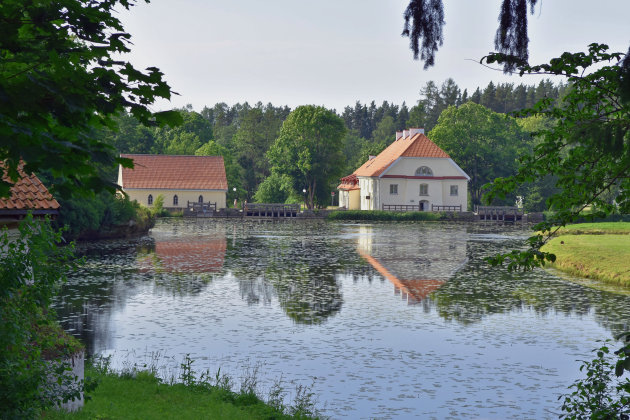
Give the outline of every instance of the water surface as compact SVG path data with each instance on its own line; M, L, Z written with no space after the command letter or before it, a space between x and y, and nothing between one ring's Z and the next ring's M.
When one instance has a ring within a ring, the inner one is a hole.
M591 359L590 350L630 326L630 297L591 289L542 270L514 275L486 266L483 257L518 246L529 231L509 226L431 223L400 223L348 224L318 221L254 222L179 219L159 222L148 236L129 241L97 242L79 247L88 260L81 272L72 275L56 305L64 326L85 341L90 355L111 355L115 368L144 362L158 351L164 364L176 367L187 353L195 360L194 369L227 372L237 380L244 370L259 367L263 394L279 376L288 384L311 384L325 415L335 418L556 418L558 413L558 397L579 375L579 359Z

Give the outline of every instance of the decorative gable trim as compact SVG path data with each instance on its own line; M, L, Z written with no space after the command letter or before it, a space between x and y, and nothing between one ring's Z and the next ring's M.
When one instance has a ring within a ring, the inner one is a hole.
M380 178L399 179L413 179L436 180L454 180L463 179L470 180L464 176L419 176L397 175L385 175Z
M467 180L468 181L470 181L472 179L456 164L450 157L448 160Z
M401 159L404 159L401 157L399 157L388 165L381 173L382 174L378 175L378 178L383 178Z

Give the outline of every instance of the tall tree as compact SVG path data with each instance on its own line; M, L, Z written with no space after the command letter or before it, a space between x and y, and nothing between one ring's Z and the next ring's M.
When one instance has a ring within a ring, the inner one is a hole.
M594 206L600 210L591 217L601 217L615 211L630 213L630 103L630 58L621 53L609 53L607 45L591 44L588 53L566 53L547 64L536 66L522 66L521 73L544 73L565 76L571 85L560 106L554 106L554 100L545 97L533 108L522 111L523 115L543 116L555 120L557 124L541 129L538 134L543 140L534 148L533 153L522 158L516 175L495 181L489 193L491 197L500 196L513 192L519 185L551 175L557 177L556 186L559 190L548 199L555 211L553 218L537 226L541 233L529 238L530 249L526 251L516 251L492 260L496 263L507 261L510 268L529 268L542 264L547 260L553 260L554 256L539 251L540 247L552 236L558 227L576 221L581 211L588 206ZM500 54L493 54L486 59L490 62L502 62L506 57ZM591 72L591 67L612 61L617 64L607 64ZM610 202L606 197L614 192L614 201Z
M471 178L470 191L473 205L481 204L483 186L497 177L512 175L515 171L517 166L517 158L526 146L524 140L525 136L514 118L496 113L478 104L469 102L459 107L452 106L446 109L441 115L438 123L429 134L430 138L450 155Z
M282 122L273 107L262 108L262 103L244 113L240 121L240 125L233 139L233 148L237 162L242 168L241 186L245 189L248 198L250 199L256 191L259 185L270 173L270 166L265 154L278 135Z
M420 127L424 127L429 132L436 124L441 113L448 107L457 104L460 100L461 96L460 89L452 78L447 78L439 88L433 81L428 81L425 86L420 92L423 97L420 102L425 113L424 122Z
M131 161L117 158L113 148L93 135L97 129L114 126L113 117L126 110L144 124L152 124L179 121L179 114L170 112L152 113L148 107L157 98L170 98L171 90L156 67L150 67L144 72L136 69L120 55L128 52L129 36L114 12L115 8L128 8L135 3L131 0L118 0L91 2L72 0L61 0L53 2L38 2L15 0L3 0L0 9L0 57L2 61L0 74L0 161L4 161L9 177L15 182L18 177L18 163L24 161L26 173L50 171L56 179L54 191L67 197L81 188L85 191L104 188L115 188L114 184L100 174L94 163L113 165L120 163L130 167ZM9 195L9 183L0 180L0 196Z
M151 153L154 147L155 139L155 131L152 127L148 127L142 124L134 117L124 112L113 119L117 126L113 129L102 130L101 134L104 141L111 145L120 153L134 153L144 154Z
M198 148L209 141L213 139L213 134L212 127L209 121L202 117L199 113L195 112L194 112L191 107L178 110L182 119L182 125L173 128L167 127L163 127L156 130L156 139L152 152L158 154L193 155Z
M386 145L388 145L394 141L395 137L396 128L396 124L394 120L391 116L386 116L379 122L373 134L373 138L375 143L383 143Z
M346 130L342 119L333 112L322 107L309 105L297 107L287 118L282 127L278 138L267 153L274 172L283 175L287 175L292 179L294 190L299 191L306 188L306 198L308 207L312 209L315 204L327 202L330 189L343 173L345 164L343 154L343 141Z

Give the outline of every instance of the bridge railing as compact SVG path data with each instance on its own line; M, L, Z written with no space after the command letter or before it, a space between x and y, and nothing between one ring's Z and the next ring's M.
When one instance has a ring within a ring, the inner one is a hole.
M512 206L475 206L475 212L480 220L512 221L521 220L524 214L524 209Z
M457 212L461 212L462 210L462 206L460 205L432 205L432 211L436 211Z
M421 204L415 205L409 205L387 204L382 204L382 210L385 211L400 211L404 212L415 211L422 211L422 209Z
M248 203L243 206L243 212L244 216L255 217L270 217L277 218L296 217L300 211L300 204L268 203Z
M205 212L212 211L216 212L217 208L217 204L215 201L214 203L208 202L194 202L188 201L187 203L187 207L190 211L195 212Z

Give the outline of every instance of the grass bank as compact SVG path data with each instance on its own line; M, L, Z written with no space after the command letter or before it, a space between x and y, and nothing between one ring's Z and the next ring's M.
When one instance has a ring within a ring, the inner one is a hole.
M589 223L570 225L563 228L559 231L559 235L543 247L543 251L554 253L558 259L552 265L553 267L570 274L597 280L612 284L630 287L630 226L629 222L612 222L610 223Z
M231 379L218 373L213 378L204 373L197 379L195 373L189 369L192 361L188 359L188 370L180 377L181 383L166 383L160 379L151 371L137 371L118 373L90 366L86 370L86 378L97 385L82 409L74 414L52 409L41 414L41 418L50 420L73 419L221 419L319 419L308 387L297 387L293 405L289 406L284 405L284 396L288 393L276 383L269 392L268 402L263 401L256 393L257 380L255 376L249 377L238 392L233 391Z
M559 235L594 235L607 234L630 235L630 222L604 222L600 223L582 223L570 225L561 228L558 232Z

